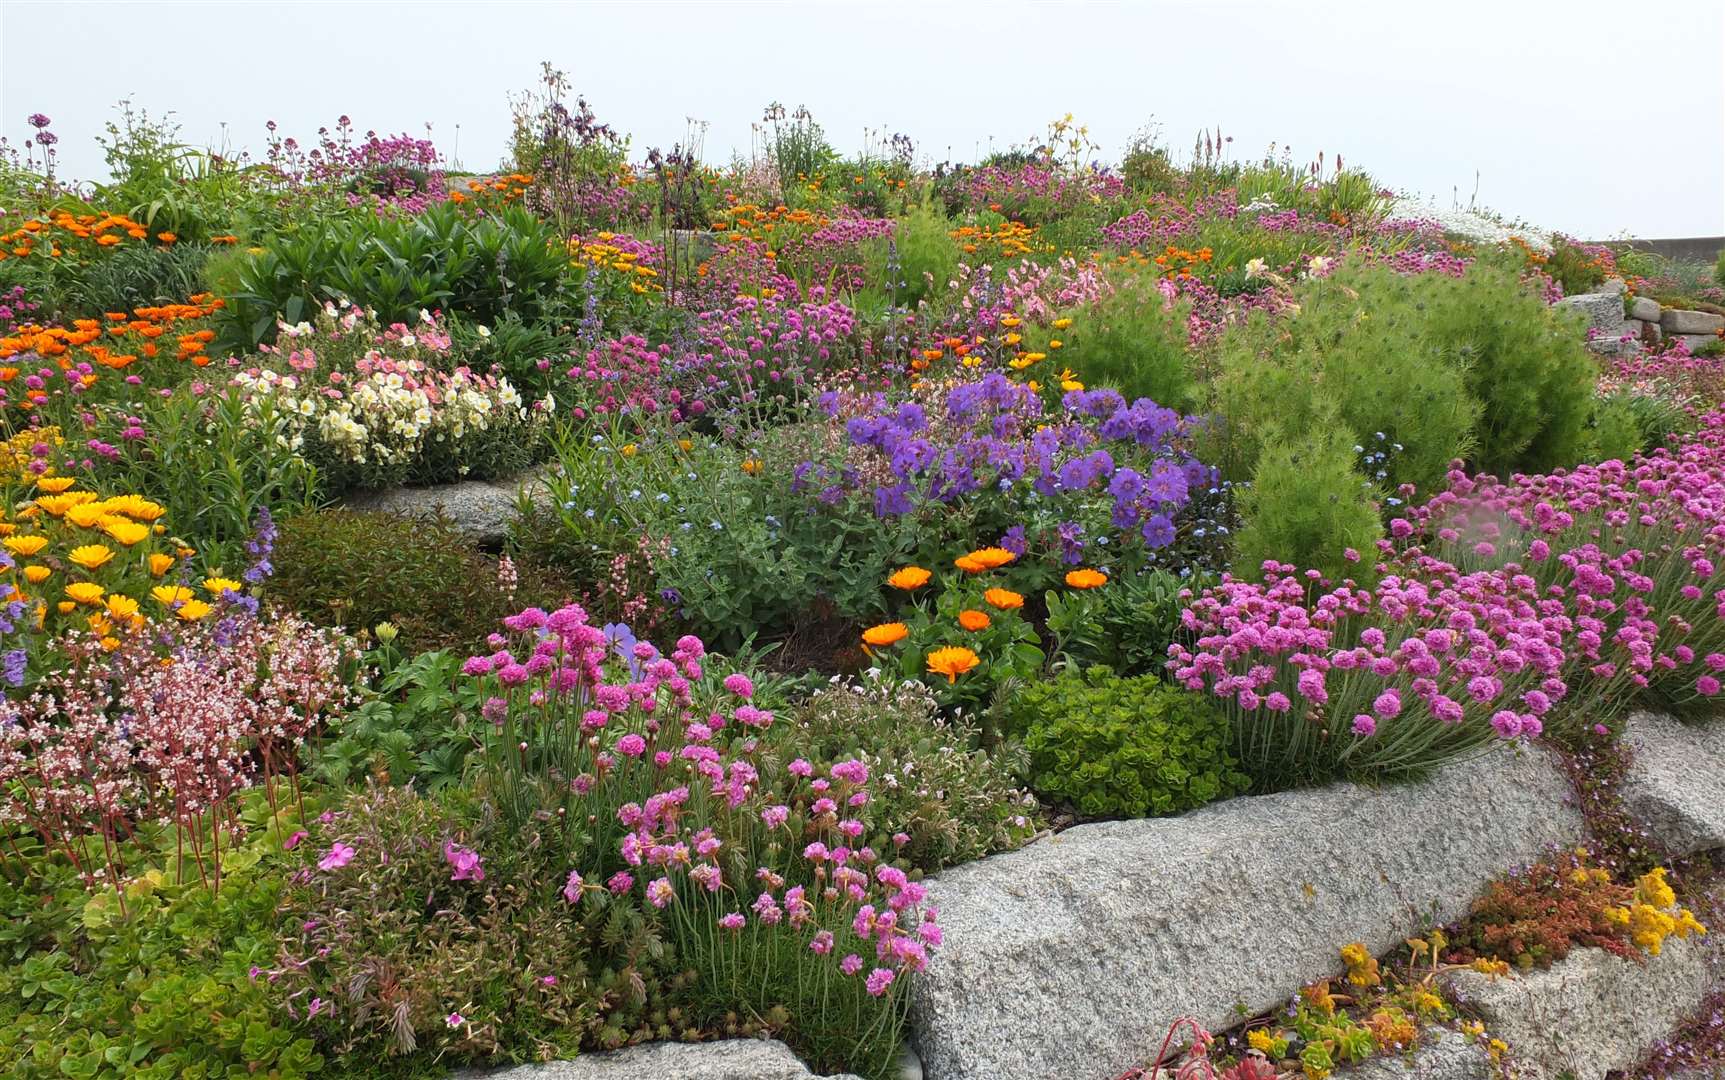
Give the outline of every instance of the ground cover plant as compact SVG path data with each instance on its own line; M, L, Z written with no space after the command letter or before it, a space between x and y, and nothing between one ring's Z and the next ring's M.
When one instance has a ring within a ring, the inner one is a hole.
M1221 799L1344 780L1386 785L1541 740L1597 749L1640 707L1708 723L1725 676L1725 358L1681 341L1605 358L1553 301L1621 276L1626 295L1714 303L1719 286L1697 269L1569 241L1480 243L1401 219L1377 179L1340 161L1232 160L1219 133L1180 155L1146 134L1114 167L1071 116L982 161L932 163L907 134L880 135L847 159L808 108L767 105L750 156L707 161L698 124L679 146L636 148L553 67L509 108L509 156L491 173L458 176L432 140L359 131L347 117L302 143L272 127L260 159L184 147L172 124L125 104L106 139L110 180L76 184L56 171L52 120L33 115L31 145L0 159L0 901L11 968L0 979L0 1071L13 1076L422 1075L667 1041L773 1034L823 1071L892 1076L918 978L941 959L943 931L924 878L1077 821L1179 814ZM1702 929L1655 866L1607 868L1578 853L1494 885L1467 923L1381 960L1349 944L1342 974L1250 1028L1214 1060L1238 1080L1333 1067L1414 1046L1423 1027L1463 1022L1436 990L1443 970L1541 967L1582 946L1639 956ZM479 547L455 513L404 517L349 510L344 501L399 487L432 508L481 481L521 495Z

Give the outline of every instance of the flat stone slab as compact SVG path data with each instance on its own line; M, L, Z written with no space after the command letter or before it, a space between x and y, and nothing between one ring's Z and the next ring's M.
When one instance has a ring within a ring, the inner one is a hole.
M734 1039L701 1043L647 1043L613 1052L585 1055L571 1060L519 1066L490 1072L464 1074L471 1080L662 1080L816 1080L821 1074L811 1073L786 1045L775 1040ZM833 1080L861 1080L851 1074L842 1074Z
M1429 1028L1421 1033L1422 1040L1430 1038L1431 1042L1416 1049L1410 1059L1399 1056L1380 1056L1359 1064L1338 1069L1335 1075L1341 1080L1496 1080L1497 1075L1486 1049L1474 1040L1456 1031L1436 1029L1442 1033L1434 1035L1434 1029Z
M1340 971L1339 947L1358 940L1379 955L1421 926L1458 920L1491 879L1585 835L1570 787L1542 750L1501 747L1481 758L1451 766L1419 784L1376 789L1350 784L1220 802L1180 817L1083 825L1027 847L947 871L931 879L928 903L939 908L945 943L913 988L912 1023L928 1080L1109 1080L1149 1059L1173 1018L1191 1014L1213 1031L1281 1005L1305 983Z
M1478 1012L1491 1034L1507 1043L1520 1080L1604 1080L1607 1073L1632 1067L1694 1011L1718 983L1719 946L1708 938L1666 939L1660 956L1638 963L1595 948L1578 948L1549 969L1494 979L1474 972L1459 972L1451 976L1451 985L1458 998Z
M1667 308L1661 314L1661 325L1667 333L1691 335L1713 335L1725 326L1725 316L1696 310Z
M1606 292L1578 294L1562 298L1555 303L1556 307L1578 311L1585 316L1589 329L1598 329L1604 336L1616 336L1622 333L1626 319L1623 300L1620 294Z
M1725 720L1685 723L1661 714L1638 712L1631 715L1623 731L1623 741L1633 757L1619 792L1626 810L1649 829L1674 857L1682 857L1725 846Z
M545 472L537 468L505 479L464 481L452 484L417 487L400 487L352 492L343 499L344 506L351 510L389 513L408 518L429 518L441 511L458 531L479 546L495 546L507 537L510 522L515 518L520 493L525 489L536 501L548 497L548 491L540 481Z

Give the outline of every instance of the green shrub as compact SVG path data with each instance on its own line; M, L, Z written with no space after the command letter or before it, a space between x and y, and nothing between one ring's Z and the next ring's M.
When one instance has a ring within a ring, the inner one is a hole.
M866 277L868 284L858 302L859 309L868 314L878 314L893 306L915 307L920 303L942 294L957 272L960 259L959 245L950 234L951 225L945 214L934 204L926 202L898 221L891 241L873 241L867 250Z
M1214 455L1226 476L1250 479L1273 432L1297 443L1320 429L1338 428L1348 445L1382 441L1402 447L1377 479L1392 487L1406 482L1428 489L1439 485L1451 461L1467 453L1480 409L1467 392L1462 373L1444 362L1441 347L1425 335L1399 280L1385 271L1370 271L1371 285L1358 277L1307 282L1296 291L1300 313L1273 321L1261 315L1226 330L1217 343L1219 375L1215 389L1221 421Z
M498 562L474 548L445 517L411 521L386 513L327 510L289 516L281 521L269 590L271 599L319 623L369 631L385 620L398 627L403 650L478 649L503 617L529 606L555 607L572 596L570 584L537 564L527 561L517 567L519 584L512 594L499 587Z
M122 245L100 260L93 261L82 275L67 283L57 302L64 318L85 317L104 312L129 312L138 307L165 304L184 304L193 295L206 291L204 267L212 248L183 242L170 247L141 244Z
M1235 537L1235 571L1243 576L1256 578L1264 561L1271 560L1319 570L1332 580L1368 577L1383 530L1371 485L1358 474L1344 433L1321 423L1305 434L1271 441L1258 461L1253 482L1241 495L1242 526ZM1345 557L1350 548L1365 561L1355 564Z
M249 346L272 338L277 318L298 324L327 301L344 299L375 310L381 323L414 323L420 310L440 310L483 323L494 322L506 309L535 317L552 297L569 261L563 244L553 228L517 205L476 219L454 202L442 202L417 215L393 217L365 213L334 219L319 227L270 236L261 252L238 267L237 287L224 311L224 336L231 342Z
M1545 472L1580 462L1598 369L1597 361L1586 349L1584 336L1505 269L1474 265L1459 279L1437 274L1411 276L1413 313L1423 324L1425 334L1466 377L1468 389L1482 408L1469 461L1478 470L1506 476L1518 471Z
M799 707L780 717L766 737L767 748L785 758L804 757L820 768L852 758L862 759L875 775L894 777L894 782L875 786L871 800L882 841L889 843L895 833L908 838L894 847L898 856L928 873L1019 846L1040 824L1035 798L1015 788L1012 777L1024 768L1023 753L1004 749L988 752L974 747L978 734L963 720L946 721L939 713L934 695L921 684L884 677L868 681L836 684L818 691Z
M257 863L249 848L226 853L230 867L217 894L196 879L183 886L163 882L159 873L138 876L128 885L127 914L122 916L108 887L92 892L62 860L42 858L25 840L9 855L25 872L23 885L0 877L0 905L8 963L0 974L0 1074L19 1080L138 1077L160 1080L190 1076L268 1076L292 1080L321 1073L324 1061L282 1008L268 982L251 977L251 968L273 966L281 946L276 931L281 880L258 866L239 867L243 857Z
M1132 574L1116 574L1105 589L1094 590L1095 606L1089 613L1091 626L1064 643L1067 656L1084 665L1101 664L1127 675L1160 674L1166 662L1168 646L1182 634L1181 614L1186 604L1179 594L1186 588L1199 589L1213 581L1158 569Z
M1189 305L1170 302L1162 296L1151 274L1132 274L1119 280L1115 291L1090 308L1074 314L1074 325L1060 334L1064 347L1049 360L1071 368L1091 388L1112 387L1131 401L1144 396L1163 406L1185 411L1198 404L1193 362L1187 347Z
M1715 282L1721 287L1725 287L1725 249L1721 249L1714 264L1713 273Z
M1015 726L1024 732L1032 786L1044 795L1069 803L1086 816L1135 817L1176 814L1247 790L1250 782L1231 755L1228 721L1201 696L1162 684L1152 676L1123 679L1099 665L1082 674L1072 671L1024 690L1010 707Z

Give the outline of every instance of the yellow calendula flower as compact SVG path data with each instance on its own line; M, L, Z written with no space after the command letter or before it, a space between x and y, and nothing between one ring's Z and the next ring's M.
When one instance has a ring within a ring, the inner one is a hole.
M36 486L38 490L48 493L60 493L66 491L75 485L77 479L67 476L45 476L37 479Z
M64 614L69 614L75 610L77 606L75 602L67 600L57 602L56 607L59 613Z
M220 577L211 577L204 580L203 587L211 593L218 596L226 592L237 592L242 591L243 587L239 582Z
M1071 327L1073 323L1073 319L1069 317L1064 317L1055 320L1052 325L1057 330L1065 330Z
M187 602L193 600L193 593L186 587L174 585L155 586L151 591L152 597L160 603L166 605L171 605L177 602Z
M43 550L48 544L48 538L40 534L28 534L20 536L9 536L5 538L4 545L13 555L21 557L31 557Z
M103 530L107 535L124 546L131 547L149 537L151 530L149 526L120 518L115 518L104 525Z
M182 604L177 608L175 613L181 620L190 622L199 620L209 615L213 610L212 606L200 600L191 600Z
M140 606L137 600L123 594L116 593L110 595L107 599L107 609L110 615L116 618L129 620L138 613Z
M33 564L23 568L24 576L28 582L34 585L38 585L47 580L54 573L49 567L38 564Z
M112 560L114 556L113 550L102 544L92 544L74 548L67 556L70 561L88 570L94 571Z
M173 565L175 560L173 556L160 553L150 554L148 561L149 570L152 576L160 577Z
M94 502L71 507L67 509L64 515L65 520L82 528L94 528L105 518L112 516L104 503Z
M69 598L78 603L89 605L94 605L100 602L105 592L102 586L92 582L77 582L66 586L64 591Z

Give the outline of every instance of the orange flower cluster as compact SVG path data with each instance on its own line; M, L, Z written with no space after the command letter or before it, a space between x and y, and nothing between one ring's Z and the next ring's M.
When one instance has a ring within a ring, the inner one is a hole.
M454 190L448 195L451 201L460 204L473 199L506 203L517 201L522 198L534 180L533 175L516 172L484 179L471 179L466 183L470 194Z
M1165 277L1189 279L1197 276L1213 258L1212 248L1204 247L1194 251L1168 244L1163 254L1156 256L1154 260Z
M770 242L774 231L800 228L817 229L829 224L831 220L828 216L805 209L790 210L782 204L767 210L755 204L742 203L727 208L720 212L720 217L712 223L712 230L752 239L764 243ZM768 251L768 257L773 257L774 252Z
M996 227L964 226L949 232L953 239L958 240L966 254L973 254L981 250L988 254L997 254L1003 257L1028 256L1038 251L1051 251L1053 246L1039 242L1038 229L1015 221L1007 221Z
M77 319L70 328L22 324L12 336L0 337L0 362L29 351L54 360L63 371L82 360L113 370L124 369L141 358L157 358L163 347L162 339L178 326L208 317L225 305L223 300L210 294L197 294L187 303L135 308L131 315L121 312L105 313L106 323L97 319ZM174 359L204 366L210 363L205 348L216 336L214 331L206 327L185 329L174 337ZM15 366L0 366L0 382L11 382L21 371Z
M0 235L0 259L28 257L44 247L49 257L61 257L67 244L91 241L99 248L116 247L128 239L147 242L150 238L147 227L125 216L111 213L75 215L66 210L55 210L45 219L30 219L13 231ZM178 239L172 232L160 232L156 238L162 245L170 245Z

